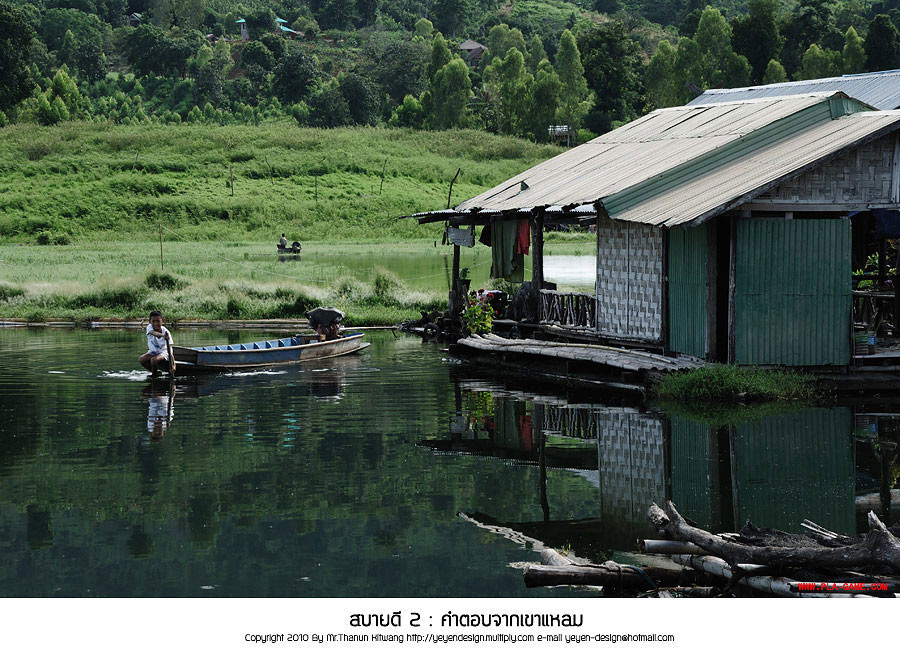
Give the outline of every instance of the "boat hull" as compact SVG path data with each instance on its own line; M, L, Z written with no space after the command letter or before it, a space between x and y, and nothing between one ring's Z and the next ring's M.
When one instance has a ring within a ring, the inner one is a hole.
M266 340L250 343L195 348L183 347L174 347L177 369L177 374L239 370L289 364L335 357L357 352L368 347L369 343L363 342L363 333L357 333L333 340L319 341L315 336L299 336L294 338Z

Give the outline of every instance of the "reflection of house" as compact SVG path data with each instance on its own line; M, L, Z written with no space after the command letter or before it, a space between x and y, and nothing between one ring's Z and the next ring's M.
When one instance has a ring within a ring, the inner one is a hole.
M451 226L493 224L507 220L529 219L538 236L546 223L595 223L597 227L597 283L593 300L596 311L582 327L602 341L638 344L717 360L744 364L849 365L851 337L851 213L900 209L900 111L882 112L839 91L661 109L538 165L449 210L418 215L421 222L447 221ZM543 288L541 244L535 237L534 283ZM565 324L558 316L540 319Z
M473 68L477 68L487 49L485 46L471 39L468 39L460 44L459 48L464 54L464 58L467 64Z

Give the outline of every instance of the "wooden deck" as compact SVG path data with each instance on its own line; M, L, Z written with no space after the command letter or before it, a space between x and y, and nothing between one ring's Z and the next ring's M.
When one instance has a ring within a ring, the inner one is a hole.
M530 339L508 339L492 334L481 336L475 335L459 340L451 349L451 353L474 363L495 367L501 365L505 374L544 378L571 387L592 387L614 391L643 395L648 382L662 373L704 367L704 360L688 356L665 356L640 350L600 345L573 344Z

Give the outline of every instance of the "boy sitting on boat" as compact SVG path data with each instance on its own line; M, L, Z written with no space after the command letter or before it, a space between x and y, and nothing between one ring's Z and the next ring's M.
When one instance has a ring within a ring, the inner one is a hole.
M163 362L165 365L165 369L169 370L168 357L169 344L173 342L171 333L162 324L163 318L160 311L155 310L150 313L149 322L146 331L148 351L138 359L141 365L156 375ZM171 363L171 372L175 371L175 364Z

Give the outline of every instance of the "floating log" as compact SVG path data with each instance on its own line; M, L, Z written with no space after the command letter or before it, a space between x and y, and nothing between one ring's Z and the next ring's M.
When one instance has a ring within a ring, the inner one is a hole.
M569 585L598 585L608 589L621 589L646 591L653 590L661 584L677 585L695 582L698 574L687 571L675 571L650 567L640 568L618 563L614 567L607 564L586 566L582 565L555 566L543 565L529 565L524 571L524 580L527 587Z
M707 554L706 552L694 544L682 541L644 539L638 542L641 553L663 554Z
M740 578L739 583L752 589L774 595L785 597L819 597L828 598L837 597L841 598L852 597L872 597L858 594L841 594L810 592L791 592L790 585L796 581L787 578L758 575L748 575ZM672 555L672 559L678 563L712 575L730 580L734 577L734 571L727 562L719 558L707 555Z
M671 501L666 501L664 513L656 504L651 505L648 516L655 526L675 538L695 544L710 554L720 557L730 564L747 563L810 568L830 568L844 570L851 568L877 565L889 567L894 573L900 573L900 541L888 531L879 518L871 511L868 515L870 530L864 540L852 545L834 548L820 547L767 547L751 546L725 539L689 525L678 512Z

